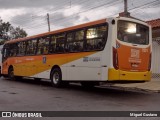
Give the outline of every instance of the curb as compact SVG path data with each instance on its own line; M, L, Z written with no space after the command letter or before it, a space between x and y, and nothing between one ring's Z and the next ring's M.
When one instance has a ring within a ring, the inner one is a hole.
M120 86L108 85L103 85L99 87L105 87L113 89L117 89L126 91L130 91L143 92L147 92L156 93L160 93L160 90L156 90L146 89L135 87L124 87Z

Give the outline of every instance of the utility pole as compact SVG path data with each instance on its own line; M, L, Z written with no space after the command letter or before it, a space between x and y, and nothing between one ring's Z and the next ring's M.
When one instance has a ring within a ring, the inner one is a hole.
M47 18L48 26L48 30L50 33L50 22L49 13L47 13Z
M124 1L124 12L126 16L128 11L127 8L127 2L129 1L125 0Z
M124 14L126 17L130 17L130 13L128 11L128 0L124 0Z

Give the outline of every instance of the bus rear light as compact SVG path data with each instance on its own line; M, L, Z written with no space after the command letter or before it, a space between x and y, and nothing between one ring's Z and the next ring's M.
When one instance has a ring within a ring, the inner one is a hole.
M150 52L149 60L148 69L149 72L151 68L151 60L152 56Z
M119 68L118 61L118 56L117 49L113 47L113 65L116 70Z

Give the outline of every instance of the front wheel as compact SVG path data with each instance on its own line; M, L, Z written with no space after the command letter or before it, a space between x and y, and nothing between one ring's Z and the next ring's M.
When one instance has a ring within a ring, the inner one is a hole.
M14 69L13 68L9 68L8 75L10 80L15 80L14 71Z
M58 88L62 86L62 74L60 69L58 68L56 68L52 70L51 75L51 80L52 86L57 87Z

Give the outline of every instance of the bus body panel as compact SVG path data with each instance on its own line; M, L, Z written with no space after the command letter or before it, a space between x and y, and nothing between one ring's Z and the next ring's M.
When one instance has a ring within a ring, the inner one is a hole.
M97 52L91 55L87 56L86 56L74 61L70 62L67 65L66 63L67 69L67 80L75 81L76 80L80 80L78 81L84 80L82 81L87 80L101 80L101 52ZM68 56L68 59L70 59L70 56ZM73 56L75 56L74 53Z
M144 48L140 47L135 47L131 45L132 46L120 44L121 43L117 42L117 46L119 46L119 48L117 48L118 58L119 69L125 71L146 71L148 70L148 66L150 61L150 45L148 48L148 46Z

